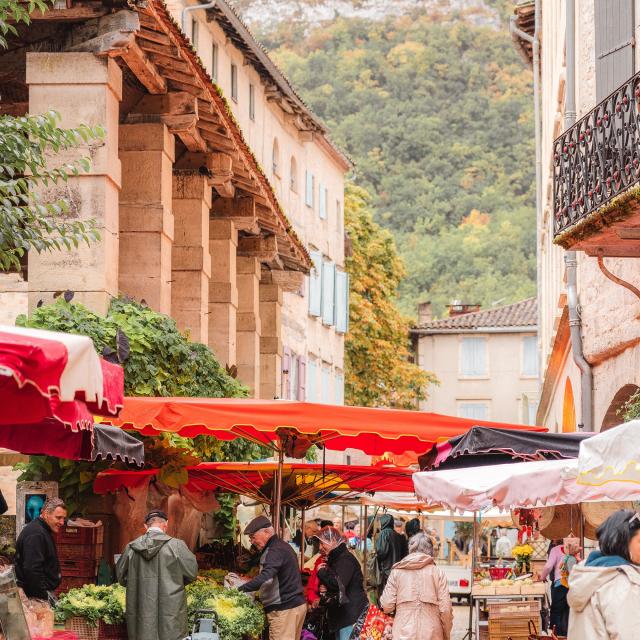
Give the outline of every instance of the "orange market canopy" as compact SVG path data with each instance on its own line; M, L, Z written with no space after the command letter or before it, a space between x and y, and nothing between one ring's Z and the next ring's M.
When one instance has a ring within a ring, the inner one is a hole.
M304 463L284 463L282 467L282 505L306 509L338 500L343 500L367 492L409 492L413 491L412 470L393 468L345 465L328 465ZM274 462L220 462L216 463L204 463L188 468L188 481L185 487L189 492L224 491L245 495L259 502L267 504L273 501L278 464ZM157 469L140 471L125 471L109 470L99 474L94 483L94 491L98 494L114 492L126 488L137 488L149 483L161 472Z
M340 406L280 400L238 399L128 397L118 418L108 418L109 423L147 435L169 432L188 437L211 435L223 440L230 440L240 437L269 446L291 457L302 457L312 443L340 452L348 448L359 449L370 455L380 456L387 452L398 454L427 451L436 441L464 433L474 426L481 426L530 431L547 431L542 427L479 421L419 411Z

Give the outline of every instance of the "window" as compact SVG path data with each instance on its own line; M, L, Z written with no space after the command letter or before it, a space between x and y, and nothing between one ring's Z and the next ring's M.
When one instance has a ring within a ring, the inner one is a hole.
M522 340L522 366L521 370L522 376L529 377L538 377L538 353L537 336L525 336Z
M295 353L291 353L290 358L289 378L289 383L288 398L291 399L297 400L299 381L299 360Z
M231 98L237 102L238 96L238 86L237 67L235 64L231 64Z
M341 229L343 224L342 219L342 208L340 200L336 200L336 225L338 229Z
M215 44L213 44L211 54L211 76L214 81L217 81L218 75L218 46Z
M318 398L317 397L317 366L315 360L309 360L307 367L307 397L306 399L310 402L316 402Z
M297 160L292 155L290 165L290 188L292 191L297 193L298 189Z
M488 402L484 401L467 401L458 403L458 417L476 420L487 420L489 416L488 407Z
M321 219L327 219L327 206L328 192L327 188L320 184L319 187L319 215Z
M313 208L314 204L315 178L311 172L307 170L305 173L305 202L306 206Z
M279 144L277 138L275 138L273 143L272 154L272 172L275 177L280 177L280 159Z
M191 41L192 45L196 50L198 46L198 26L199 26L197 21L194 17L192 20L191 27Z
M472 377L487 376L486 338L480 337L470 337L468 338L462 338L461 343L460 374L465 377Z
M330 385L331 371L329 366L323 365L321 371L321 402L328 405L331 401L330 396Z
M322 319L324 325L331 326L335 324L335 285L336 271L335 264L331 262L324 262L322 266Z
M347 333L348 329L349 305L349 277L347 272L336 270L335 289L335 315L336 331L340 333Z
M335 405L344 405L344 375L341 373L337 373L335 377Z
M309 276L309 314L316 317L322 316L322 268L323 262L321 253L316 251L311 251L310 256L314 265Z
M249 114L250 120L255 121L255 88L253 84L249 84Z

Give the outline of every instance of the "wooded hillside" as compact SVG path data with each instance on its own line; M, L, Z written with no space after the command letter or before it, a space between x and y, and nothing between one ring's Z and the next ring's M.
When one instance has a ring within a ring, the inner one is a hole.
M454 298L485 305L512 302L535 293L534 154L531 75L513 47L506 24L499 30L466 22L459 16L428 15L419 11L409 15L376 20L338 18L320 27L281 25L274 33L260 34L276 60L311 107L327 123L336 142L352 156L357 165L354 181L372 194L375 219L394 234L408 273L400 288L400 304L403 311L414 316L418 301L431 300L437 314Z

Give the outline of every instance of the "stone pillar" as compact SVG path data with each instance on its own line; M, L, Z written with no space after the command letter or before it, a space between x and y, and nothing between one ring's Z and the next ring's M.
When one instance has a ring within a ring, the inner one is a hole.
M211 206L211 188L206 177L197 173L185 172L176 172L173 177L174 243L172 253L172 315L180 329L189 332L191 340L208 344L208 317L209 281L211 273L211 262L209 250L209 214Z
M245 384L249 386L254 397L259 397L260 391L260 347L261 325L259 296L261 265L257 258L247 257L237 257L237 266L238 309L237 318L237 356L238 378Z
M113 59L86 53L59 52L37 53L27 53L26 70L26 81L29 86L29 113L41 113L52 109L61 114L61 127L75 127L82 123L92 126L102 125L106 132L103 140L78 147L70 152L57 155L54 161L60 163L66 156L71 158L86 156L91 157L91 167L88 173L82 173L66 182L42 188L43 199L54 200L61 196L67 197L70 202L70 215L79 220L95 219L101 238L90 246L83 243L77 249L39 253L31 251L28 258L29 280L29 308L34 309L40 299L49 303L57 290L72 289L75 293L75 300L102 314L106 313L111 298L118 295L118 232L119 228L118 199L121 177L120 163L118 155L119 104L122 97L122 71Z
M260 355L261 368L260 373L260 397L264 399L281 398L282 362L283 347L281 336L281 316L283 300L283 293L281 287L277 284L261 282L260 287L260 318L261 322Z
M172 185L175 142L174 137L163 123L122 124L120 140L120 158L122 165L122 187L120 195L120 234L119 283L121 292L137 300L144 300L152 309L170 315L171 311L172 249L174 222L172 210Z
M227 219L210 219L209 224L209 249L211 257L211 280L209 286L209 345L223 365L235 365L237 360L236 339L238 302L237 272L236 255L238 240L237 231L233 222Z

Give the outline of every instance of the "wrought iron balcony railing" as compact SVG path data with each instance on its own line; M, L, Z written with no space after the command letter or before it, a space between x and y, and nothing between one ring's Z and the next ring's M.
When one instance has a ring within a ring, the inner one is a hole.
M640 183L640 72L621 86L558 138L554 143L554 233L556 237L634 185Z

